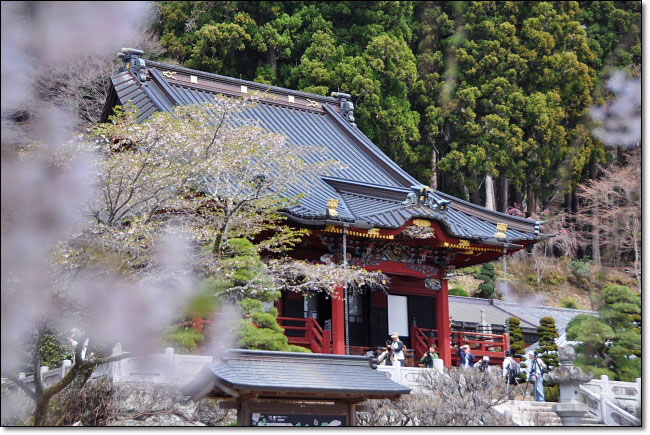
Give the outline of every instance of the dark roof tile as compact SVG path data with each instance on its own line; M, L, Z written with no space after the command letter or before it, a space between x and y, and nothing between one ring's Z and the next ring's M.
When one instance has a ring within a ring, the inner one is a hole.
M410 389L392 381L384 374L370 367L368 358L357 356L242 350L230 349L222 360L208 364L196 378L183 388L184 394L193 396L204 389L211 379L216 379L217 383L236 391L267 392L285 392L316 393L320 395L328 395L353 394L373 397L384 397L410 393Z
M234 90L243 85L275 95L275 100L262 99L257 106L239 115L241 120L250 119L258 121L263 127L275 132L284 134L290 142L299 145L314 145L328 148L329 155L309 155L309 161L337 160L345 164L346 168L334 170L318 183L302 183L291 188L291 194L307 193L300 204L287 210L288 214L296 218L325 219L328 198L340 198L339 215L344 221L365 220L378 227L399 228L412 218L430 218L440 221L452 236L467 239L482 239L494 237L497 221L510 224L506 234L509 241L535 240L534 222L492 211L437 191L433 194L436 198L450 200L451 204L446 211L439 212L423 206L405 207L401 204L410 190L410 186L419 183L390 159L357 128L352 126L342 118L331 104L337 104L335 99L201 72L155 62L147 61L150 78L143 84L131 72L122 72L112 76L112 84L117 96L116 104L125 104L130 98L142 112L140 119L148 117L156 110L171 110L174 104L193 104L212 101L214 93L238 94ZM172 73L198 76L207 84L202 86L179 80L169 79L164 74ZM317 103L314 107L279 101L287 95L293 95ZM106 109L103 118L108 117Z

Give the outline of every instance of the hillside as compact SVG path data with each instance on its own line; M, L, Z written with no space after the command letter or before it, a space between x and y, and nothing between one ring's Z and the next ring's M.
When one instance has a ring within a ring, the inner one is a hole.
M580 273L576 274L571 269L571 260L567 257L548 259L549 263L542 278L541 290L537 289L537 277L533 260L529 258L519 259L509 259L507 264L509 281L511 285L511 291L499 291L499 298L508 301L568 308L591 309L589 287L596 293L606 285L611 284L619 284L635 288L634 277L622 268L606 267L599 267L587 264L588 276L594 277L593 283L581 282ZM462 288L473 296L476 292L481 281L474 276L481 268L474 266L457 270L457 276L449 280L449 288ZM503 263L499 261L495 263L498 279L503 279ZM567 306L572 301L576 306ZM579 262L579 267L587 263Z

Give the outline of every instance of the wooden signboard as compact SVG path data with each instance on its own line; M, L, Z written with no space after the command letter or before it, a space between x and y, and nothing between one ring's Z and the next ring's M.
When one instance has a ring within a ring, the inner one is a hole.
M294 426L298 427L331 426L351 426L355 425L356 410L354 404L335 401L326 404L322 402L314 403L309 401L263 400L253 400L241 400L238 415L238 425L243 426Z
M251 413L251 426L293 426L297 427L302 426L347 426L346 415L325 415L303 414L283 414L261 413Z

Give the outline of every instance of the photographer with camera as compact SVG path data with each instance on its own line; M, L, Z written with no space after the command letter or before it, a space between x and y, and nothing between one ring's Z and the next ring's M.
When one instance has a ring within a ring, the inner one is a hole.
M432 345L428 348L430 349L424 353L420 361L420 363L424 365L425 368L433 368L433 361L434 359L438 359L438 355L435 351L435 347L436 346Z
M398 364L403 367L405 366L405 361L404 346L403 342L399 340L399 334L395 331L391 336L392 340L394 340L390 344L390 348L392 351L391 359Z
M386 340L384 348L379 347L377 348L378 358L378 365L392 365L392 360L393 362L391 342Z
M543 382L543 375L547 369L546 365L543 360L537 357L538 355L537 351L529 353L530 364L529 362L528 366L528 381L535 384L535 400L539 402L545 402L545 398Z

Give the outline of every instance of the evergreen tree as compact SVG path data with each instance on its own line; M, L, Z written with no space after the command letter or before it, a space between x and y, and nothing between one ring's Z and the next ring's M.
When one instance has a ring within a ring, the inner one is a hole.
M513 358L519 358L521 362L522 374L521 372L520 379L525 382L526 375L523 371L527 366L525 362L525 351L526 345L524 341L523 334L520 324L520 319L516 317L511 317L507 319L510 342L510 347Z
M555 339L559 337L559 335L556 328L555 319L549 316L540 318L540 324L537 329L539 340L538 357L542 359L547 366L549 370L559 365L559 361L557 352L558 348Z
M493 263L484 263L479 271L475 277L483 281L478 287L478 291L476 295L481 298L491 299L495 298L496 294L495 290L496 276L496 272L495 267Z
M641 376L641 300L640 295L628 287L617 285L609 285L603 289L598 317L584 314L574 317L569 323L567 330L567 338L582 343L577 346L578 356L575 363L597 374L605 374L616 380L632 381L636 378Z
M539 338L538 358L541 358L547 366L547 371L551 370L559 365L559 360L557 350L558 348L555 342L555 338L559 337L556 327L554 318L550 317L542 317L540 320L540 325L537 329L537 331ZM559 386L555 385L544 385L545 399L548 402L554 402L558 401L559 393Z

